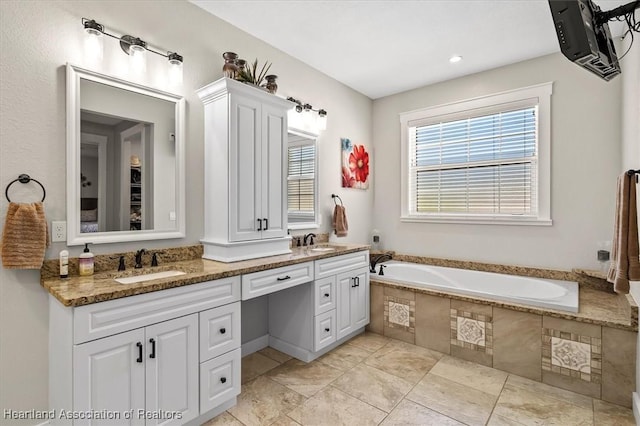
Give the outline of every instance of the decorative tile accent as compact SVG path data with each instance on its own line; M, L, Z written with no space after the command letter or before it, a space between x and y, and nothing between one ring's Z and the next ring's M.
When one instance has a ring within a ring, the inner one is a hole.
M386 327L400 329L415 334L415 301L389 296L384 296L384 324Z
M573 333L547 328L542 328L542 370L564 376L576 378L590 383L602 383L602 338L584 336Z
M485 346L485 322L462 317L457 317L457 335L459 340L480 346Z
M389 306L389 316L388 320L393 323L401 325L406 327L410 326L409 315L410 317L410 310L409 305L393 302L388 302Z
M551 351L552 357L551 361L552 365L555 365L584 373L591 374L590 364L591 346L587 343L575 342L560 338L552 337L551 342Z
M450 312L451 324L451 345L469 349L480 352L484 352L488 355L493 355L493 330L492 317L485 314L479 314L451 308Z

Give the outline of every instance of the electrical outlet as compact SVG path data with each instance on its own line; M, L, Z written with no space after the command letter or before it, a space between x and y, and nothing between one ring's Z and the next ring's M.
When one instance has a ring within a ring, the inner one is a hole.
M66 227L66 221L51 221L51 242L62 242L66 241L67 228Z

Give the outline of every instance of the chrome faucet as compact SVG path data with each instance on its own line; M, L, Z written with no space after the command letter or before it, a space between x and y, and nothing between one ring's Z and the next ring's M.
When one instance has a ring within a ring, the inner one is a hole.
M146 254L146 250L143 248L139 250L138 250L135 255L135 264L134 268L137 269L139 269L143 267L142 262L142 257L145 252Z
M370 260L370 273L375 273L376 271L375 266L383 259L385 259L392 260L392 256L387 253L382 254L378 255ZM382 273L381 271L380 275L384 275L383 271ZM382 264L381 267L383 266ZM381 270L382 272L382 267Z
M306 234L303 239L303 246L312 245L314 244L314 242L313 238L316 237L316 234L312 233L308 233L310 234ZM307 244L307 239L309 239L309 244Z

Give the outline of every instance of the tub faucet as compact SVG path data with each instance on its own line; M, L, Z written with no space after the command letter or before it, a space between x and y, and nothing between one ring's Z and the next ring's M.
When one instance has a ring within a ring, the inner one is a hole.
M385 253L377 256L370 260L370 273L375 273L376 271L375 266L376 268L377 263L384 259L392 260L392 256L389 254ZM381 271L380 275L384 275Z
M142 257L145 252L146 254L146 250L144 248L139 250L138 250L135 255L135 264L134 268L137 269L139 269L143 267L142 264Z
M308 233L310 234L306 234L303 239L303 246L307 246L307 238L308 240L309 238L309 243L308 245L313 245L314 243L314 242L313 238L317 236L313 233Z

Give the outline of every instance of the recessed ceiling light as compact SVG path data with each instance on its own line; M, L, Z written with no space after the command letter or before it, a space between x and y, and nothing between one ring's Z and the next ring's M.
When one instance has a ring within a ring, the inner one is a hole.
M449 62L452 63L456 63L461 61L462 60L462 56L458 55L453 55L455 56L450 57Z

